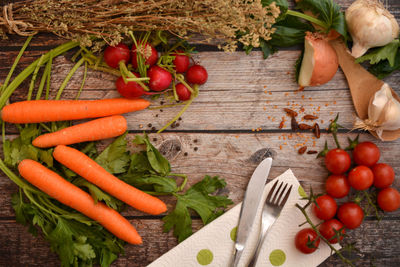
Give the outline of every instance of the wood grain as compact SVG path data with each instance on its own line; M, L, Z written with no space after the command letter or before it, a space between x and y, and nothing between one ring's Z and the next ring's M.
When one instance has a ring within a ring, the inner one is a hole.
M0 244L8 244L5 246L0 246L0 266L16 267L23 266L59 266L59 261L54 253L52 253L42 236L34 237L26 232L26 228L18 224L13 220L3 220L0 224ZM397 266L400 261L400 257L398 253L398 243L392 241L400 239L400 231L397 225L390 221L382 221L378 225L376 221L364 221L361 227L355 230L349 232L349 239L356 241L356 245L361 251L354 256L358 266L370 266L372 262L380 266ZM147 265L161 255L165 253L176 245L176 240L169 232L168 234L162 233L162 222L159 220L147 219L133 219L129 221L134 224L143 237L144 244L139 246L127 245L125 255L120 256L113 266L122 266L139 267ZM321 266L343 266L340 260L334 256L327 259ZM201 220L194 220L193 223L195 232L201 227Z
M299 155L294 147L298 144L307 145L310 150L321 150L326 139L330 147L335 147L331 135L323 134L320 139L315 139L315 147L313 147L312 133L304 133L299 136L293 134L290 140L288 133L266 133L234 134L220 133L216 134L192 133L166 133L161 135L149 134L150 139L171 162L173 172L189 174L188 186L196 183L206 175L217 175L226 180L228 185L226 191L236 204L242 200L246 186L251 175L257 165L263 158L266 149L271 148L274 152L273 166L270 173L270 178L274 178L290 168L308 192L310 185L318 193L323 191L324 181L328 175L323 159L315 159L315 155ZM10 217L14 215L10 201L10 195L17 189L7 177L2 176L0 180L0 206L4 208L0 209L0 217ZM381 161L392 165L396 173L400 175L400 149L393 149L393 147L400 147L400 141L395 142L382 142L378 143L382 153ZM356 134L340 134L339 139L343 146L347 145L347 137L355 138ZM141 216L144 214L128 208L124 214L130 216ZM359 138L363 141L374 141L372 136L365 134ZM170 208L174 203L172 198L163 198ZM395 186L400 189L400 180L396 179ZM400 216L400 211L387 216ZM128 139L132 140L136 134L129 134ZM179 151L175 148L179 147Z
M250 131L257 128L268 129L277 129L282 119L285 115L283 108L288 107L299 111L302 106L305 111L299 115L312 114L318 115L321 128L325 128L338 111L342 114L341 124L351 130L355 117L354 109L349 91L342 72L338 71L333 80L323 86L308 88L301 92L297 92L298 86L295 82L293 66L299 55L299 51L280 51L266 60L262 59L261 52L254 52L247 56L242 51L229 54L221 54L221 52L203 52L196 56L196 60L201 62L207 69L209 73L209 81L200 88L200 94L182 117L178 130L193 131L216 130L242 130ZM119 95L114 89L115 76L96 71L89 71L87 81L80 99L92 99L118 97ZM144 126L151 122L153 127L159 129L175 116L180 110L181 106L170 108L164 108L133 113L127 115L129 130L142 130L141 125ZM60 56L55 61L52 74L52 89L51 97L54 97L58 88L73 65L67 58ZM65 99L72 99L81 85L83 68L80 68L70 81L62 96ZM11 97L12 101L18 101L26 99L28 85L22 87ZM397 72L386 80L396 91L400 91L400 87L397 82L400 78L400 73ZM155 107L168 103L168 99L162 98L152 103ZM286 123L283 129L290 129L290 124ZM0 66L3 65L0 54ZM29 62L33 60L24 59Z
M333 148L332 138L323 131L336 113L340 111L340 123L346 127L339 135L340 142L345 143L348 136L355 138L356 133L349 133L354 119L354 110L346 81L340 69L333 80L323 86L307 88L302 92L295 92L298 88L294 78L294 64L300 54L299 47L284 49L264 61L260 51L255 51L246 56L244 52L224 53L211 46L200 46L199 52L194 58L208 69L210 79L201 89L200 94L179 122L180 126L162 134L150 134L150 138L171 162L174 172L189 174L189 185L194 184L207 174L224 177L228 184L224 191L236 204L241 201L250 175L265 153L265 149L270 148L276 152L270 176L275 177L290 167L306 190L311 186L317 192L323 192L323 184L327 174L321 159L314 159L314 155L297 155L297 148L304 143L311 149L320 150L326 138ZM16 223L10 201L11 195L18 188L2 173L0 179L0 254L0 266L59 266L59 261L43 237L32 237L24 227ZM355 241L360 251L356 266L400 266L400 256L399 237L400 211L388 214L379 224L369 216L359 229L349 232L348 241ZM126 254L120 257L112 266L145 266L175 246L177 240L170 234L163 234L160 217L145 216L141 213L129 208L122 213L135 224L146 243L140 246L127 246ZM179 111L179 107L143 111L126 115L130 131L129 138L133 138L135 132L150 131L152 127L159 129ZM103 73L90 70L81 99L95 99L118 96L114 85L115 77ZM289 119L282 109L286 107L299 111L304 106L304 112L300 113L300 118L305 114L315 114L319 116L318 122L323 130L322 138L314 141L312 133L290 134ZM66 41L47 34L39 34L32 41L16 70L16 74L46 51ZM8 40L0 40L0 82L4 79L25 38L12 35ZM366 134L361 134L361 140L376 141L382 152L381 162L392 164L397 175L400 176L400 141L383 143ZM73 65L70 52L55 59L52 74L52 97ZM79 68L63 93L63 99L73 99L81 83L83 68ZM396 72L384 80L400 93L400 72ZM25 99L28 86L27 81L12 95L12 102ZM400 1L388 0L388 9L400 20ZM321 266L343 266L337 256L331 256ZM170 209L174 204L174 198L162 197ZM350 5L353 0L338 0L343 9ZM8 138L16 133L15 127L7 125ZM198 218L194 217L194 229L198 230L202 226ZM283 116L287 120L282 130L278 128ZM397 176L394 186L400 190L400 180ZM153 105L169 101L160 97ZM196 36L191 43L198 43L201 37Z

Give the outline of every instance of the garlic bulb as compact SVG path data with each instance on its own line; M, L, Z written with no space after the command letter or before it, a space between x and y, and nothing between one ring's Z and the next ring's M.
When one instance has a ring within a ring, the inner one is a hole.
M369 48L383 46L389 43L399 36L399 25L394 16L385 9L382 3L378 0L357 0L346 10L345 17L348 28L353 40L352 55L357 58L363 55Z
M400 103L393 97L391 89L388 84L385 83L375 94L371 99L368 108L368 119L364 120L365 121L359 120L355 123L355 128L360 128L366 130L374 131L377 133L378 137L382 139L382 132L385 130L391 131L400 129Z

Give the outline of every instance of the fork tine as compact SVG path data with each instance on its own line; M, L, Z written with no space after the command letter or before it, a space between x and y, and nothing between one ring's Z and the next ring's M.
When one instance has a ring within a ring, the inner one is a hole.
M284 206L288 199L290 195L292 187L292 185L291 185L288 190L285 196L281 202L279 206L282 207Z
M279 197L277 197L276 202L273 203L276 205L280 204L278 203L281 202L282 197L285 192L286 189L288 185L287 182L280 193Z
M276 180L276 181L273 185L268 194L266 200L266 202L270 202L270 200L274 191L275 188L279 180Z
M285 183L281 182L279 185L279 186L277 190L275 190L273 199L272 199L270 203L273 204L275 204L276 201L281 188L283 187L281 186Z

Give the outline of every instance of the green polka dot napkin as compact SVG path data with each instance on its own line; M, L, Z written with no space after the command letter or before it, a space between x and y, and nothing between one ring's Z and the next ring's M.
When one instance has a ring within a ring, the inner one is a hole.
M332 254L327 245L321 242L318 250L311 254L303 254L296 249L294 243L294 238L297 232L301 229L298 225L306 221L300 211L295 207L295 203L304 204L306 201L300 198L306 194L291 170L287 171L273 180L278 179L293 185L290 197L280 215L275 223L269 230L268 236L262 246L258 261L256 266L285 266L308 267L317 266ZM190 237L149 265L149 267L186 267L205 266L228 267L234 250L234 242L236 235L236 227L238 223L241 204L238 204L223 215L216 219L211 223L205 226ZM248 243L242 255L239 266L245 266L249 263L252 254L255 249L259 234L261 223L260 218L262 209L263 201L258 208L257 218L252 231L249 235ZM273 183L269 182L265 187L263 195L264 201ZM318 221L309 211L309 213L313 221ZM301 227L306 228L307 224ZM341 248L338 244L336 248Z

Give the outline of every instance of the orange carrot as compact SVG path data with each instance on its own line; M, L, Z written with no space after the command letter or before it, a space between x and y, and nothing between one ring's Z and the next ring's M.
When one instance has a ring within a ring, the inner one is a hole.
M78 187L67 181L56 173L48 169L39 163L30 159L26 159L21 161L18 167L21 176L47 194L64 204L78 211L92 219L98 222L117 237L131 244L142 244L142 239L134 227L122 216L118 212L99 202L95 204L93 198L87 193Z
M81 152L73 148L62 145L58 145L53 152L53 157L62 164L78 174L79 175L90 182L96 185L113 196L133 207L139 210L150 214L157 215L168 210L164 202L157 198L141 191L134 187L124 182L108 172L88 156Z
M14 123L34 123L55 121L76 120L81 119L102 117L121 114L144 109L148 107L150 103L149 101L142 99L113 98L115 99L89 100L35 100L18 102L5 106L1 112L2 121Z
M55 146L61 144L66 145L89 141L93 141L98 140L105 139L121 135L127 130L127 121L123 116L119 115L113 115L115 116L106 117L94 120L69 127L60 130L52 133L48 133L40 136L33 140L32 144L37 147L41 147L42 148Z

